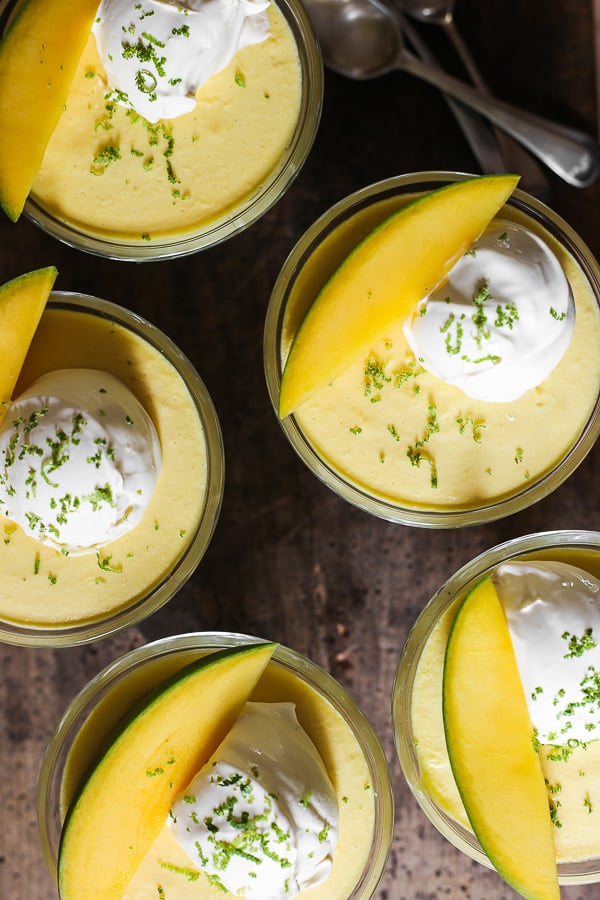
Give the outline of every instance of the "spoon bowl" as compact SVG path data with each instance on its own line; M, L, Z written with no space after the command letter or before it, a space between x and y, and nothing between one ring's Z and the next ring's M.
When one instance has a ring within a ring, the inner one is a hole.
M418 20L444 26L453 21L455 0L402 0L401 5L404 11L409 15Z
M318 37L326 65L339 74L359 80L371 79L396 70L403 70L434 85L483 115L525 146L553 171L573 186L585 187L593 183L600 173L600 146L588 135L542 118L485 95L441 71L427 65L412 55L405 47L395 12L377 0L306 0L306 7Z
M308 6L309 14L319 38L324 58L328 67L339 74L360 80L365 80L381 76L399 67L400 35L391 18L377 3L363 0L309 0Z

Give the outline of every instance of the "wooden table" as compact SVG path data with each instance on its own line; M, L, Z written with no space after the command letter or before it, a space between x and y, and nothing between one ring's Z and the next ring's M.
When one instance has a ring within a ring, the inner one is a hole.
M141 625L116 637L77 649L27 649L1 646L0 723L0 897L12 900L50 900L57 895L40 854L35 817L35 793L38 768L47 740L69 700L102 666L136 645L169 634L193 630L232 630L271 638L298 649L329 670L350 690L380 735L392 768L397 807L395 837L388 866L376 896L381 900L452 898L498 900L515 896L496 875L462 856L429 825L403 782L393 749L389 698L398 657L409 628L432 593L456 568L487 547L514 536L551 528L599 528L600 447L596 447L566 485L531 509L492 525L433 533L378 521L339 500L307 471L287 443L270 408L262 371L262 325L270 291L282 262L305 228L322 212L349 192L388 176L426 169L476 171L474 159L439 93L407 75L395 74L367 83L351 82L328 72L322 123L312 154L288 194L254 227L219 247L179 261L137 265L100 260L56 243L23 219L16 225L0 221L1 281L37 266L57 264L59 289L89 292L135 309L171 335L198 368L214 400L224 432L227 472L223 509L214 539L195 575L168 606ZM460 0L456 17L496 95L594 134L597 129L592 0L549 0L542 6L509 0L500 4ZM600 255L600 184L580 192L551 177L551 203ZM598 897L599 887L564 890L568 899ZM442 42L429 26L423 33L443 50Z

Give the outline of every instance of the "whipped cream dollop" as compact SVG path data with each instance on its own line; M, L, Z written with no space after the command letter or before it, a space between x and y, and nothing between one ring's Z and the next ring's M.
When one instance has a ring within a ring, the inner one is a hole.
M211 76L224 68L243 47L262 42L269 36L268 0L134 0L101 0L93 28L100 57L114 98L151 122L176 117L192 111L196 104L195 93Z
M296 718L294 703L249 703L217 751L173 804L167 823L173 836L197 867L205 871L214 882L233 894L258 900L286 900L323 881L329 874L338 831L338 810L336 796L318 751Z
M541 238L525 227L496 219L467 253L458 261L443 284L419 303L417 309L404 328L406 338L415 356L425 368L449 384L457 385L471 398L494 402L509 402L542 383L562 358L571 340L575 321L575 306L569 282L557 257Z
M511 562L500 565L495 572L494 581L505 612L521 678L534 728L541 743L558 745L584 743L600 738L600 581L582 569L557 561L539 562Z
M65 369L49 372L39 378L9 406L0 435L0 514L19 524L30 536L61 551L76 554L95 551L131 530L139 523L150 501L161 468L161 455L158 437L151 419L134 394L112 374L92 369Z

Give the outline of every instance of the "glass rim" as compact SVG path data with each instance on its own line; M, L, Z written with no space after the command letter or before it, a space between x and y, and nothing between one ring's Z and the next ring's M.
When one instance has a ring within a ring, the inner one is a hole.
M188 651L215 650L249 644L272 643L266 639L234 632L191 632L163 637L135 648L109 663L89 681L72 699L63 713L47 745L40 767L36 800L38 826L44 857L51 875L55 880L59 836L53 835L51 792L62 775L61 760L98 699L107 695L112 687L139 666L156 658ZM315 662L288 647L277 642L272 661L283 669L296 675L329 702L350 728L365 757L372 779L375 805L375 824L370 854L360 878L348 900L368 900L373 894L383 874L391 846L394 826L394 798L389 764L380 741L371 724L348 691L328 672Z
M48 310L67 310L95 315L117 323L147 342L165 357L182 380L192 400L200 422L205 445L207 465L206 485L203 507L195 530L183 551L157 584L135 601L102 619L77 623L71 626L27 625L0 619L0 642L16 645L34 647L76 646L107 637L134 625L151 615L172 599L197 568L209 545L218 521L224 490L225 464L223 438L217 414L207 389L199 374L188 358L167 335L140 315L110 301L78 292L52 291L46 306Z
M600 552L600 531L572 529L537 532L507 540L483 551L455 571L433 595L422 610L410 629L399 658L393 683L391 705L393 741L402 773L415 800L432 825L456 848L472 859L490 869L494 868L473 833L454 820L428 793L422 782L413 737L411 718L412 689L421 655L433 628L460 595L464 595L488 572L503 561L554 549L570 548ZM558 864L559 883L564 886L600 882L600 853L593 860ZM581 868L587 864L587 872Z
M280 426L298 456L318 479L342 498L360 509L390 522L427 528L448 528L488 523L515 513L539 501L559 487L578 467L594 445L600 433L600 383L594 406L577 440L567 453L548 471L519 491L476 507L453 509L440 509L403 505L371 493L345 476L318 454L304 434L293 413L280 420L278 409L282 370L281 351L281 335L286 306L291 288L303 266L315 250L321 239L374 201L380 202L401 194L402 189L418 185L423 189L431 189L444 183L478 177L466 172L425 171L390 177L360 189L341 199L316 219L302 235L285 260L273 287L266 314L263 337L263 355L264 371L270 401ZM565 246L582 270L600 307L600 266L587 245L564 219L539 200L517 188L506 204L532 217Z
M231 213L222 215L198 229L191 228L179 235L168 235L149 242L104 235L64 221L50 212L30 195L24 206L23 215L44 232L70 247L104 258L129 262L160 261L188 255L219 244L249 227L272 208L293 183L309 154L317 134L322 112L324 89L324 68L319 44L309 17L300 0L274 0L290 26L297 48L302 84L300 106L297 122L280 161L251 195ZM5 20L16 0L0 0L0 29L6 25Z

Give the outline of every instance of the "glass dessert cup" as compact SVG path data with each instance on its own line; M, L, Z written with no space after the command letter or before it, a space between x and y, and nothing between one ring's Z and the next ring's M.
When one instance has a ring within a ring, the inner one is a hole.
M39 827L44 854L52 876L56 879L61 830L69 800L105 738L123 714L149 690L190 662L216 650L264 642L258 638L232 633L188 633L164 638L131 651L107 666L73 699L50 740L40 771L37 801ZM394 811L389 767L381 746L372 728L347 692L327 673L311 661L288 648L278 646L265 675L298 681L299 696L310 690L349 730L362 753L372 789L373 805L373 831L364 866L346 900L366 900L372 896L384 870L393 832ZM302 711L298 706L298 715L302 725L310 732L310 722L302 722Z
M247 228L267 212L283 195L293 182L310 152L320 121L323 91L323 67L321 55L310 21L299 0L281 0L277 4L289 28L297 50L301 87L297 120L278 161L255 186L240 190L239 196L227 203L219 203L216 214L204 217L197 227L188 225L178 233L176 225L162 235L158 234L150 240L145 232L149 230L140 223L140 236L124 236L105 228L96 229L65 215L32 193L25 204L24 214L41 229L68 245L102 257L132 261L158 260L187 255L217 244ZM16 5L15 0L0 0L0 30L4 30Z
M424 172L391 178L365 188L343 199L319 218L300 239L283 265L271 295L264 331L264 368L271 401L277 415L283 371L291 343L310 305L328 279L353 248L381 221L416 195L471 176L456 173ZM312 473L341 497L365 511L390 521L418 526L441 528L485 523L522 510L556 489L578 467L600 434L600 372L594 371L590 408L585 414L582 426L564 453L526 480L527 476L516 486L495 495L489 492L465 501L440 503L402 498L402 491L387 495L386 485L373 487L365 475L349 473L345 461L353 451L348 445L337 447L329 436L328 452L323 451L307 431L302 420L303 408L280 420L281 427L295 451ZM600 304L600 269L592 254L567 223L536 199L517 189L498 216L512 218L545 232L564 257L573 261L574 267L581 274L594 311ZM340 391L335 414L342 420L341 412L346 400ZM349 441L348 432L362 430L346 427L356 423L344 421L344 440ZM315 420L318 414L316 402L308 414ZM335 433L341 439L343 430L340 426ZM406 435L407 444L417 436ZM326 435L324 426L318 436Z
M28 646L60 646L81 644L102 638L140 622L170 600L196 569L208 546L218 520L224 485L224 454L220 426L206 387L192 364L165 334L135 313L105 300L79 294L52 292L26 360L15 395L44 372L60 368L95 368L109 370L131 388L154 420L162 446L163 464L156 489L140 524L102 550L75 557L44 546L7 520L3 524L2 569L6 581L13 577L16 587L0 599L0 641ZM176 509L181 491L190 498L179 528L168 513L169 498L173 497ZM188 480L183 490L176 487L174 467L185 471ZM184 420L178 434L165 434L178 418ZM173 392L170 404L160 402L166 386ZM186 450L188 455L186 468L180 463ZM126 547L128 539L137 544Z
M442 654L448 630L460 601L479 581L501 563L518 560L566 560L598 577L600 573L600 533L588 531L554 531L523 536L501 544L482 553L453 574L428 602L410 631L397 668L392 699L392 711L395 746L403 773L414 796L428 819L447 840L472 859L489 868L493 867L471 830L465 827L452 816L428 781L427 772L417 752L418 743L413 717L413 704L419 667L427 644L435 629L439 627L439 649ZM576 862L559 862L558 867L559 884L574 885L600 881L600 855ZM439 710L432 710L429 719L436 723L438 716L443 740L443 727L441 723L441 668L439 674ZM435 697L438 687L436 666L427 696ZM435 763L440 768L441 754Z

